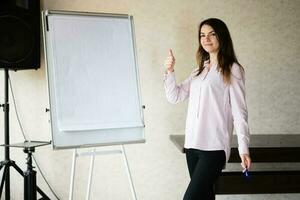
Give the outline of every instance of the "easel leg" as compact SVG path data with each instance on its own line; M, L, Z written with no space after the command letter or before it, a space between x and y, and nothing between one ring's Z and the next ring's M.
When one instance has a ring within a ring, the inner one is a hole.
M70 187L69 196L69 200L72 200L73 198L74 181L75 173L76 162L77 154L77 149L74 149L73 153L72 164L71 174Z
M125 150L124 145L122 145L122 149L123 153L124 162L126 166L128 179L129 179L131 192L134 200L137 200L135 189L133 183L131 174L130 169L129 167L127 158Z
M134 200L138 200L137 199L134 186L133 183L129 166L125 150L124 146L122 144L122 150L106 151L102 151L98 152L97 153L95 147L91 152L83 153L77 153L77 149L74 150L73 157L71 175L71 179L69 196L69 200L72 200L73 198L74 180L75 172L76 160L77 156L91 156L90 165L89 175L87 191L86 198L86 200L89 200L90 198L90 194L92 182L92 178L94 165L94 162L96 154L103 155L114 154L119 153L117 154L122 153L123 155L124 161L126 168L127 175L130 183L130 187L132 195Z
M90 198L90 194L92 181L92 177L94 165L95 153L95 148L94 148L91 153L92 154L90 164L90 168L89 175L88 184L87 191L86 200L89 200Z

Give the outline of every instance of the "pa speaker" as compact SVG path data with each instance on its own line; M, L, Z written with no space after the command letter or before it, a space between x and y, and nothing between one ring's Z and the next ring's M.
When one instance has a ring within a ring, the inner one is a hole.
M13 70L36 69L40 67L40 0L0 0L0 68L8 68Z

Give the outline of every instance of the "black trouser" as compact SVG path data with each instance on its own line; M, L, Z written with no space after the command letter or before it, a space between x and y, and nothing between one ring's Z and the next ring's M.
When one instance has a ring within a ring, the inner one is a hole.
M191 179L183 199L186 200L215 200L214 184L219 175L220 175L225 163L226 158L224 150L210 151L205 151L194 149L186 149L186 156L188 168Z

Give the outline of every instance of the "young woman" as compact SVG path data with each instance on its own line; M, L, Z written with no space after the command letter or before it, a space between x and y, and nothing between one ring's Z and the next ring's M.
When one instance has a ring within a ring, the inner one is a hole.
M186 156L189 173L191 179L184 196L184 200L211 200L215 199L214 186L215 182L229 158L231 139L234 125L238 138L238 148L241 160L243 170L249 169L251 164L248 147L250 135L249 134L247 107L245 99L245 87L244 70L237 60L228 28L224 22L215 18L210 18L200 23L198 36L199 42L199 47L196 56L198 64L198 69L194 70L188 78L180 84L176 84L174 69L175 59L171 49L165 62L166 72L164 78L164 82L166 94L168 101L175 104L189 98L185 135L185 144Z

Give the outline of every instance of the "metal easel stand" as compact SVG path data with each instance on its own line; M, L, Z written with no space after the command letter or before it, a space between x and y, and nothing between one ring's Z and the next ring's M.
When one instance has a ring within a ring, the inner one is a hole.
M92 182L92 176L93 172L95 155L100 155L119 154L123 154L123 158L126 168L127 175L129 180L133 200L137 200L136 194L129 166L124 145L121 145L121 150L100 151L96 151L96 148L94 148L89 152L78 153L76 148L75 150L74 148L72 162L71 174L70 185L69 196L69 200L73 200L74 181L75 173L76 161L77 157L84 156L91 156L90 165L89 176L88 183L87 187L86 200L90 200L90 194Z

